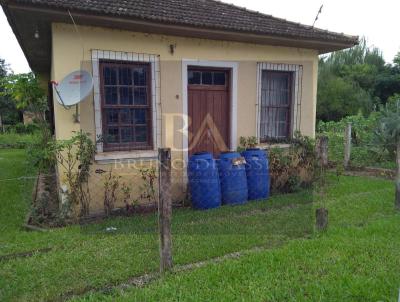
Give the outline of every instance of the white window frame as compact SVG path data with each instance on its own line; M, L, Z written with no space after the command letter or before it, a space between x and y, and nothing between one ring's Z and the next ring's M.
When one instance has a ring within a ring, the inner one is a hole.
M151 64L151 86L152 120L153 150L112 151L108 152L104 152L102 140L96 142L96 149L97 153L95 157L95 161L106 161L118 159L134 159L138 158L143 159L147 158L152 159L157 158L157 150L161 145L161 111L158 107L160 104L160 95L161 91L160 86L160 64L159 55L146 54L142 54L130 52L115 51L92 49L91 52L93 81L94 85L94 110L95 128L96 140L97 140L103 136L101 102L100 71L100 59L108 60L134 62L145 62Z

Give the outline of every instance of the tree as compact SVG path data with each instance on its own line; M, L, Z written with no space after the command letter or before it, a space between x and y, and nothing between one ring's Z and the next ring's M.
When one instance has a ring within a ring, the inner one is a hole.
M400 50L395 56L395 57L393 61L394 65L400 67Z
M10 72L9 68L4 59L0 59L0 127L4 133L4 123L14 123L18 121L18 111L15 105L10 97L2 94L4 91L5 78L6 79Z
M317 115L318 119L327 120L337 120L349 115L361 112L367 116L374 108L378 108L382 104L386 104L389 98L396 93L400 93L400 52L396 57L393 64L385 64L381 51L375 47L368 47L365 39L362 39L359 45L347 50L339 51L333 53L328 56L321 59L319 63L318 100Z
M319 79L317 111L318 119L326 121L339 120L348 115L354 115L361 111L368 114L372 109L372 98L369 93L364 90L355 83L351 81L347 81L341 77L328 73L320 74Z
M43 122L45 119L45 112L47 109L47 98L44 89L40 88L39 78L32 73L28 73L24 74L10 75L6 77L3 95L11 97L15 103L17 109L26 110L35 113Z

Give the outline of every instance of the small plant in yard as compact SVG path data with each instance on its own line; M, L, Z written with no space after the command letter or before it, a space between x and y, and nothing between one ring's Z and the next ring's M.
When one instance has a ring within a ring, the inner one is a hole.
M240 137L240 144L238 148L239 153L240 152L245 151L245 150L250 148L254 148L257 146L258 142L257 138L255 136L245 137L241 136L243 137Z
M153 167L149 168L144 168L139 170L143 183L140 188L142 192L140 196L141 199L155 204L157 201L155 182L157 180L156 169Z
M132 192L132 188L128 185L125 183L123 183L121 189L122 194L123 196L123 200L127 214L132 214L134 213L134 209L138 202L137 200L133 200L131 196Z
M137 199L132 197L132 186L126 182L121 182L122 177L114 174L112 170L108 172L101 170L96 170L96 173L101 174L107 173L104 182L104 210L106 215L109 216L120 198L122 197L122 202L124 203L126 212L128 215L133 214L140 201L145 201L143 202L155 204L157 200L156 182L157 178L155 168L144 168L139 170L140 176L142 183L139 187L140 194Z
M110 215L117 201L117 191L120 185L120 181L121 177L113 174L112 169L108 172L104 184L104 209L106 216Z
M49 159L58 164L64 169L64 174L68 188L67 194L68 198L68 208L71 210L66 212L74 212L77 205L81 206L79 216L85 216L89 214L90 194L88 183L88 181L90 174L90 168L93 162L95 152L95 148L94 144L87 133L80 131L74 133L74 136L68 140L50 142L46 151Z
M394 150L393 156L396 157L397 169L396 187L396 191L395 202L396 208L400 210L400 97L396 102L394 106L388 106L384 112L379 125L376 132L376 136L383 145L390 150Z

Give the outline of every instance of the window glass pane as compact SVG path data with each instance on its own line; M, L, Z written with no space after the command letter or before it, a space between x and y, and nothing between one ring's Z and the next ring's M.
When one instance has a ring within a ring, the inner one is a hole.
M202 72L202 84L205 85L212 85L213 82L212 77L212 72Z
M261 107L260 134L262 138L284 138L288 136L290 108L290 101L291 87L290 82L291 78L290 73L286 72L262 71L261 87Z
M201 84L201 73L196 71L189 71L188 74L188 83L191 84Z
M134 112L135 116L134 118L135 124L146 124L146 119L147 109L135 109Z
M287 123L281 122L279 123L278 124L278 136L282 138L286 137L287 135L286 128L286 124Z
M132 134L133 132L131 127L122 127L121 130L121 142L123 143L132 142L133 140L133 136Z
M215 72L214 75L214 85L225 85L225 72Z
M118 99L117 88L115 87L105 87L105 103L108 105L114 105L118 104Z
M131 124L130 109L121 109L120 112L120 123L125 124Z
M137 126L135 129L136 138L136 142L147 142L147 127L145 126Z
M109 127L107 133L106 142L111 143L115 143L119 142L119 136L118 138L119 132L119 131L118 127Z
M279 121L283 122L287 122L287 115L288 109L282 108L280 109L279 110Z
M147 103L147 90L145 87L142 87L138 88L134 88L134 104L137 105L146 105Z
M103 69L104 75L104 84L107 85L116 85L117 83L117 68L115 67L106 67Z
M133 101L132 88L126 87L121 87L119 88L120 96L120 104L123 105L132 105L133 103Z
M268 112L268 127L269 127L268 131L267 136L271 138L276 138L277 136L277 122L276 124L277 118L277 109L275 108L270 108Z
M118 110L116 109L106 109L106 121L107 125L114 124L118 124Z
M132 85L132 72L131 68L127 67L120 67L119 70L119 85Z
M146 86L146 68L144 67L137 67L133 69L134 75L134 85L137 86Z

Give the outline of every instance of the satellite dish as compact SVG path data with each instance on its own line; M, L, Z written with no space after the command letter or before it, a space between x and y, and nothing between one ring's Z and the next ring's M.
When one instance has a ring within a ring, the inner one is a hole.
M82 70L78 70L73 72L68 75L59 83L53 81L54 87L57 94L57 101L65 107L69 107L75 105L79 103L83 100L91 93L93 86L93 79L90 73L86 71Z

